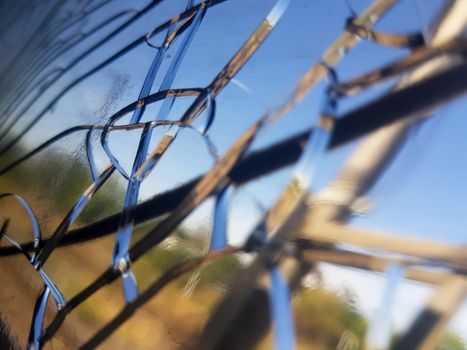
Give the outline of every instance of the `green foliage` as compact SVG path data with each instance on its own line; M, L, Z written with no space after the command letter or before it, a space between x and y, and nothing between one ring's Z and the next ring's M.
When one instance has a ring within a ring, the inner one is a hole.
M46 204L47 212L62 216L69 211L91 183L90 170L85 160L77 156L71 157L64 153L52 150L48 150L45 154L38 155L5 174L4 177L13 188L26 189L32 198ZM124 192L124 186L119 182L117 177L113 175L99 190L88 203L77 220L83 223L89 223L103 217L121 211ZM19 144L13 148L15 153L21 155L26 153ZM14 159L10 158L5 164Z
M467 348L466 343L457 335L453 333L448 333L444 338L442 343L440 347L440 350L466 350Z
M367 322L363 315L356 308L354 299L351 293L347 291L342 295L320 288L304 289L297 297L294 307L296 325L298 329L298 334L307 341L325 349L335 349L345 331L351 331L360 341L359 348L363 348L363 341L367 326Z
M163 246L155 248L149 253L148 257L154 269L158 270L162 272L167 270L172 267L173 267L190 258L194 257L191 252L186 249L181 248L180 246L176 246L168 248Z
M224 258L217 260L210 264L205 267L202 271L200 277L200 285L209 284L218 284L225 285L229 283L232 276L237 271L241 269L242 265L238 258L234 256L228 256Z
M206 242L204 234L198 234L198 233L187 235L182 229L178 229L168 240L169 244L164 244L155 248L149 252L146 260L150 263L147 273L152 274L155 272L161 273L189 259L194 258L203 254ZM228 256L212 262L201 268L199 278L197 282L198 287L208 286L213 284L226 285L233 274L243 266L236 256ZM179 284L184 284L189 277L189 273L178 280Z

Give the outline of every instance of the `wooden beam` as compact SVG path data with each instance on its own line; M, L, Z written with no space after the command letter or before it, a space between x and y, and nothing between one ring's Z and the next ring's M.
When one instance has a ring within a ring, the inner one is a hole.
M300 252L300 258L309 263L327 263L335 265L339 265L345 267L351 267L361 269L368 271L380 272L384 272L386 268L389 264L413 264L413 260L401 258L391 258L366 254L345 251L312 249L313 250L305 250ZM443 284L455 277L461 278L467 281L467 277L452 272L446 271L436 270L419 267L408 266L404 272L404 278L424 283L435 285Z
M467 247L453 245L442 242L424 239L414 238L409 238L402 236L355 228L343 225L327 224L316 226L312 224L307 224L306 217L303 225L299 228L298 235L308 238L313 241L322 243L335 244L347 244L359 247L379 250L426 259L440 260L440 264L445 264L451 267L461 269L467 272Z

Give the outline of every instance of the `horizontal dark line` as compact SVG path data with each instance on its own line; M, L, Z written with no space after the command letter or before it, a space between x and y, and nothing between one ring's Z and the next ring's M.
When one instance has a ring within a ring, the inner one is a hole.
M335 148L391 123L431 108L467 92L467 63L463 63L424 80L397 91L392 92L381 97L336 119L335 128L330 142L329 149ZM262 150L254 152L242 159L232 170L229 177L234 184L240 185L292 164L298 160L304 145L312 129L308 129L302 132ZM135 223L139 224L172 211L183 199L202 177L198 177L181 186L158 195L138 205L135 214ZM60 242L60 246L83 242L105 236L117 230L119 221L120 213L118 213L81 228L69 231ZM19 252L13 247L2 247L0 251L0 255L10 255ZM32 242L24 243L23 248L28 250L32 249ZM47 242L47 238L42 241L41 246Z

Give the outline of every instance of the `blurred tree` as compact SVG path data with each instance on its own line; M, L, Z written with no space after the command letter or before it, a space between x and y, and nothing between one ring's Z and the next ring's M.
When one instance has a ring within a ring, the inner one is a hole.
M298 335L302 340L312 344L317 348L328 349L336 349L339 342L344 333L352 332L359 341L357 349L363 349L363 341L367 326L367 321L363 315L357 309L354 298L351 292L347 290L342 294L338 294L320 287L304 289L297 295L294 305L295 319Z

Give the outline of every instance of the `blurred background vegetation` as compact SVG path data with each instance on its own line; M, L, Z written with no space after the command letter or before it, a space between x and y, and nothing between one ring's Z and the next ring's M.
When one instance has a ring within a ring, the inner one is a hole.
M174 349L187 342L201 329L210 310L228 287L233 275L241 270L244 264L243 259L237 256L229 256L183 276L174 282L137 314L146 313L144 323L151 326L142 327L139 318L132 320L105 343L104 348L123 349L131 347L142 349L151 349L158 345ZM293 297L295 324L298 340L298 349L363 349L368 321L358 307L357 300L350 289L339 293L328 289L315 277L315 284L305 287ZM46 153L47 163L39 156L3 176L0 180L2 191L18 192L28 199L34 198L30 204L40 217L49 217L48 222L56 222L65 215L90 182L89 170L85 161L79 157L69 158L66 154L55 151ZM109 264L113 243L113 237L108 237L90 243L58 249L51 257L50 264L61 266L50 272L53 279L68 298L80 290ZM210 231L209 227L188 231L181 226L171 237L136 263L133 268L142 289L171 267L190 258L202 255L208 248ZM89 301L80 306L68 321L64 331L58 334L59 339L51 343L54 349L76 347L122 307L121 287L119 283L114 283ZM77 222L78 226L90 223L102 217L119 211L124 192L124 183L117 178L112 178L92 200ZM30 320L32 309L16 307L13 314L6 312L4 316L14 331L21 329L20 333L25 333L27 325L19 325L20 320ZM22 270L23 278L11 278L8 282L2 275L0 283L6 283L1 296L15 294L15 289L25 289L24 283L32 283ZM2 204L1 219L9 217L23 217L22 223L26 231L29 224L23 212L16 212L18 208L6 201ZM441 350L459 350L467 348L455 334L447 334ZM156 219L138 226L134 235L135 239L155 225ZM18 272L17 257L2 262L2 268ZM258 348L269 349L272 345L272 339L270 334ZM31 174L37 173L39 164L47 164L40 171L31 186ZM58 170L61 174L61 182L51 186L51 179L55 178ZM28 196L28 193L39 193L47 197L42 204L38 196ZM43 233L50 234L53 227L49 223ZM18 145L15 154L23 154L24 150ZM52 187L62 188L59 196ZM50 220L51 212L58 220ZM33 292L27 298L36 297ZM79 329L80 336L73 335ZM22 304L20 296L16 302ZM24 334L19 334L20 339L24 338Z

